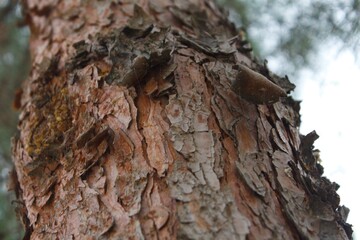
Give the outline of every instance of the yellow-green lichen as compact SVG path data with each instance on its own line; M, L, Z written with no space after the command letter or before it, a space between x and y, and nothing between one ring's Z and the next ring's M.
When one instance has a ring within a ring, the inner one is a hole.
M27 148L27 153L31 156L47 155L46 151L53 147L61 144L63 140L63 136L64 132L68 130L71 126L71 120L72 122L71 113L69 107L69 101L68 90L66 87L58 91L54 92L51 96L50 100L43 106L35 111L34 119L30 124L31 133L28 141Z

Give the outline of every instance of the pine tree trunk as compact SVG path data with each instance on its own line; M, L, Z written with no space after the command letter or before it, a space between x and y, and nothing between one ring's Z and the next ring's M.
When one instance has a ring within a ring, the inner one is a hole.
M346 208L339 207L338 186L322 176L322 169L313 156L312 145L318 136L314 132L302 137L299 133L299 103L286 95L295 87L287 79L278 77L254 59L242 32L238 33L226 19L226 14L209 0L162 0L120 1L51 1L27 0L24 4L26 18L31 30L32 71L23 88L18 136L13 138L13 154L16 172L13 179L18 197L25 205L20 211L26 230L25 238L36 239L344 239L351 238L351 226L346 223Z

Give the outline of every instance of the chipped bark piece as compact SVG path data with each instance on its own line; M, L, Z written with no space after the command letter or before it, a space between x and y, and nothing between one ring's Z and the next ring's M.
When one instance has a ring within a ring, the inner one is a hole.
M218 48L219 47L210 46L205 42L192 39L192 38L182 34L178 36L180 42L185 45L195 49L206 54L210 56L217 57L223 55L231 59L232 57L232 55L230 55L234 52L230 51L229 53L223 51L219 51Z
M348 217L348 215L350 211L350 209L345 206L344 207L343 205L339 207L339 213L341 217L341 218L345 223Z
M261 164L262 163L258 160L263 158L267 159L265 155L261 156L262 155L258 156L257 154L251 154L246 156L244 156L246 157L242 160L236 162L236 167L238 172L241 177L252 191L257 194L261 197L265 197L266 192L266 188L262 182L261 172L260 168Z
M37 108L39 109L41 108L51 100L50 96L47 94L43 94L45 95L38 95L33 98L34 103Z
M51 59L44 57L41 62L38 66L39 70L38 70L42 79L42 80L45 83L49 82L49 81L53 76L57 74L57 69L59 61L60 60L58 55L56 56L55 56Z
M296 85L291 82L290 81L287 75L283 76L285 77L280 77L271 72L269 72L269 74L274 83L278 85L288 93L294 90L296 86ZM290 100L294 101L293 99Z
M133 17L129 19L128 24L126 27L128 28L141 30L145 30L152 26L153 22L153 21L149 15L145 12L143 8L136 4L134 6L134 10Z
M14 98L13 103L12 105L15 110L19 110L21 107L21 97L23 93L23 90L21 89L17 89L15 93L15 94Z
M109 84L113 83L126 86L128 87L140 83L144 76L148 73L149 69L168 62L171 58L170 54L171 50L164 41L168 32L166 28L160 28L153 32L147 29L149 25L143 18L145 13L137 7L134 8L135 13L133 18L125 28L121 30L115 30L107 34L96 36L91 39L91 43L88 43L84 40L77 42L73 46L76 50L75 55L67 65L67 70L79 69L90 63L109 56L112 64L111 69L104 80ZM134 40L140 37L142 38L141 42L148 46L148 49L144 49ZM76 77L76 72L71 74ZM70 77L70 82L74 82Z
M107 127L101 131L87 142L86 142L85 146L88 148L95 147L99 145L104 140L114 139L113 138L114 134L113 130L109 127Z
M106 142L101 142L100 145L98 145L96 150L92 152L94 153L91 155L86 156L86 158L84 164L80 170L79 170L78 174L83 177L87 174L89 170L93 168L97 163L104 159L103 156L108 148L108 143Z
M71 60L66 66L69 71L71 71L75 69L79 69L85 67L91 60L90 51L90 44L85 41L84 39L73 44L73 48L74 47L76 51L75 56L73 56Z
M168 64L163 67L161 66L155 69L149 75L149 80L146 81L144 88L144 92L148 95L156 96L160 96L166 92L169 92L167 91L175 85L172 82L172 77L171 77L177 66L176 64Z
M168 62L169 60L170 62L171 57L170 52L171 54L171 49L167 48L160 51L157 51L159 50L150 53L150 61L151 67L154 67Z
M78 148L82 148L90 139L94 134L95 132L95 125L92 126L80 135L75 141L76 145Z
M158 90L158 82L154 79L156 78L152 78L148 81L147 81L146 85L144 87L144 91L146 95L151 95Z
M52 168L54 168L60 164L58 163L52 159L47 157L38 157L38 158L29 163L24 166L24 170L29 176L38 177L42 177L44 176L45 168L47 168L49 166L54 165L56 166Z
M235 68L239 71L237 76L231 87L239 96L250 102L257 104L262 104L273 103L278 101L280 97L286 97L287 95L285 91L280 87L273 83L268 79L264 76L254 71L242 64L238 64Z
M312 174L320 175L321 176L320 172L321 174L322 171L315 166L319 163L317 163L313 153L313 144L319 137L316 132L317 131L312 131L305 136L301 136L300 153L301 157L302 157L304 165L308 171Z
M182 10L177 6L170 6L169 10L172 15L179 21L184 25L191 28L192 27L191 22L191 15L188 11L184 11Z
M19 183L18 181L17 174L15 169L12 169L9 173L8 175L7 188L8 191L14 191L17 196L20 189Z
M135 83L140 83L140 82L144 77L147 73L149 68L149 62L147 58L143 56L137 56L133 61L132 65L131 70L127 72L120 83L123 85L127 86L131 86L137 84Z

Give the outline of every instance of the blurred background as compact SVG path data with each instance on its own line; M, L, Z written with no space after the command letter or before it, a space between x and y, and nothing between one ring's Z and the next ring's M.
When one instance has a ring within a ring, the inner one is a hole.
M262 61L267 58L270 70L281 76L287 75L297 87L292 96L297 100L301 100L301 133L305 135L314 129L321 136L315 143L315 147L321 150L322 164L325 168L325 176L341 185L338 191L341 198L341 204L350 208L348 222L353 224L354 238L360 231L360 209L356 185L360 180L360 176L357 172L360 160L357 151L360 133L359 93L360 87L359 41L360 37L360 0L340 0L336 1L320 0L304 0L300 1L286 0L217 0L221 5L228 9L230 18L241 28L245 30L256 56ZM29 30L24 24L20 6L17 0L0 0L0 238L5 240L20 239L23 233L20 225L15 216L14 194L7 191L7 176L12 167L10 145L10 138L15 134L18 114L12 106L15 93L29 72L30 60L28 49Z
M23 27L23 22L20 8L17 1L5 0L0 0L0 239L5 240L17 240L22 238L23 234L22 227L16 218L15 211L16 202L13 202L14 198L14 193L7 192L7 182L8 174L13 165L11 160L10 141L11 137L15 134L18 116L18 112L16 112L12 106L15 92L20 86L22 81L25 79L29 71L29 65L30 61L29 57L28 48L29 31L27 27Z

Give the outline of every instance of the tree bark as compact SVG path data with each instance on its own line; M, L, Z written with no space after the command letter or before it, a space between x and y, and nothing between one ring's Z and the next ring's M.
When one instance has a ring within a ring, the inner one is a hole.
M23 88L18 136L13 138L13 154L16 172L13 178L18 198L24 204L20 211L26 230L25 238L36 239L344 239L351 238L351 226L346 223L347 208L339 207L338 186L322 176L322 168L313 156L312 145L318 136L314 132L302 137L299 133L299 103L286 95L295 87L287 79L276 76L254 58L242 32L238 33L222 11L212 1L202 0L173 1L168 0L112 1L51 1L27 0L24 4L26 18L31 30L32 71Z

